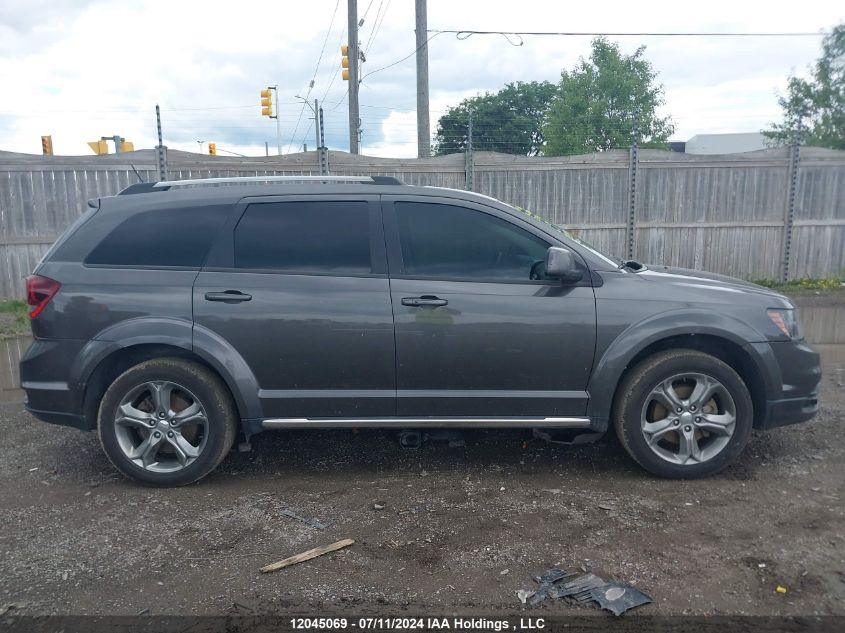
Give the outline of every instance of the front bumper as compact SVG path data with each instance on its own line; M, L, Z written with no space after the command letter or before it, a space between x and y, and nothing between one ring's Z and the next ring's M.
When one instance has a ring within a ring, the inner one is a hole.
M806 421L814 417L819 409L819 387L821 380L821 368L820 355L804 341L775 341L764 344L769 346L779 369L781 377L780 392L769 390L764 409L758 414L755 426L762 429L768 429Z
M815 416L818 411L819 405L818 394L812 394L806 397L766 401L766 410L758 428L767 429L803 422L809 420Z

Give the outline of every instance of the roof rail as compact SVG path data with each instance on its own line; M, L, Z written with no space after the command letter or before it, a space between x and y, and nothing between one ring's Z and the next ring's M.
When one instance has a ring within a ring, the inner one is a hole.
M385 185L404 185L404 183L396 178L388 176L350 176L309 175L305 176L262 176L222 177L153 182L149 183L134 183L117 194L122 195L168 190L174 187L218 184L285 183L310 182L315 183L355 183Z

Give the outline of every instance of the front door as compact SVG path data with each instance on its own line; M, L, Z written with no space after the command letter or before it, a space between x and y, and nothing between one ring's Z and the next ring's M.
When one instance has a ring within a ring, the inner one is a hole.
M533 227L495 209L469 202L411 196L384 198L396 340L398 416L576 416L585 414L587 398L586 389L594 352L596 320L594 292L588 283L566 286L557 281L530 279L551 243Z
M302 197L286 196L278 199L247 203L236 227L224 237L231 243L213 250L210 260L195 281L193 299L195 323L221 337L243 357L256 378L265 418L359 417L395 415L395 367L393 325L381 215L377 197L310 196Z

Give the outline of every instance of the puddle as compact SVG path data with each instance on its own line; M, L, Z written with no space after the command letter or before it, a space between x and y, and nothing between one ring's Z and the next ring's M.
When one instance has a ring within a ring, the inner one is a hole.
M19 387L19 377L18 364L22 356L28 347L31 339L27 337L16 338L0 340L0 402L6 402L23 401L23 392Z
M800 321L804 329L805 339L809 342L821 353L824 365L845 362L845 303L833 303L829 305L810 305L799 308ZM19 388L18 362L30 343L30 337L22 337L12 339L0 340L0 402L20 402L23 398L23 392Z

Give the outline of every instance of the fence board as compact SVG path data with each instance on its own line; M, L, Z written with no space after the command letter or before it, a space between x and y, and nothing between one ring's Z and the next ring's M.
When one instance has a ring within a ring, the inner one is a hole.
M637 258L652 263L694 267L746 278L778 278L780 271L789 171L788 150L779 149L723 156L700 156L641 149L635 205L635 248ZM157 169L153 150L143 150L127 154L79 157L48 157L0 152L0 296L23 296L23 279L57 236L86 209L87 199L113 194L138 180L133 167L146 179L154 179ZM628 194L628 152L616 150L600 154L565 157L518 157L485 152L475 154L475 188L479 192L528 209L546 219L570 228L602 250L621 255L625 252ZM829 276L845 273L845 153L802 147L798 170L790 277ZM333 174L394 176L410 184L465 189L466 183L464 155L417 159L387 159L330 152L329 164ZM247 175L310 175L319 173L317 152L244 159L216 157L169 151L170 179Z

